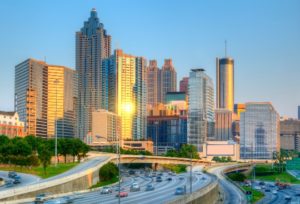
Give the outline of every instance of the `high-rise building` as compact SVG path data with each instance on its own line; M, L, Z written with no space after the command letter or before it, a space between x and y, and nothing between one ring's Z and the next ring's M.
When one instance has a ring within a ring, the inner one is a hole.
M298 106L298 120L300 120L300 106Z
M107 93L103 90L105 85L105 81L103 81L104 69L102 69L102 60L110 56L111 48L111 37L107 34L103 24L99 21L96 10L92 9L89 19L85 21L83 26L80 31L76 32L76 69L78 73L78 89L77 118L78 116L77 125L77 133L79 138L83 139L92 129L92 112L102 108L105 108L104 99Z
M187 77L183 77L181 81L180 82L180 92L184 92L187 93L188 89L188 82L189 78Z
M279 133L280 129L279 116L272 104L268 102L254 102L252 103L246 103L246 107L245 112L241 112L240 123L240 145L241 149L240 153L241 155L241 159L273 159L273 153L280 150L280 135Z
M104 89L107 94L104 104L107 104L108 110L117 113L121 118L121 125L122 139L127 140L138 140L146 138L146 68L145 59L126 54L121 50L115 50L114 55L103 61L103 69L108 75L107 79L112 79L105 82L106 85Z
M161 70L158 68L156 60L150 60L149 63L149 65L147 69L147 104L154 106L155 105L162 102L161 99Z
M165 59L164 64L161 71L161 81L162 95L161 93L162 98L162 102L166 101L165 100L165 94L168 92L173 92L177 91L177 74L172 62L172 59Z
M24 121L26 134L29 134L44 137L54 137L56 132L58 137L74 137L75 114L76 98L76 85L77 83L75 71L69 68L63 66L51 65L46 64L45 62L32 59L29 59L15 66L15 111L18 112L21 121Z
M232 140L232 128L231 130L232 124L232 113L230 110L226 109L216 109L215 112L215 136L214 140L221 141L223 141Z
M198 148L198 152L202 150L202 143L206 142L207 138L210 138L214 136L214 93L213 82L211 78L206 74L204 69L192 69L190 73L189 79L188 100L188 137L187 142L194 145Z
M231 58L220 58L222 59L217 58L216 61L216 92L217 102L216 107L219 108L227 109L233 111L234 105L234 60Z
M281 149L290 150L295 150L299 152L300 152L300 120L290 119L286 119L288 120L284 120L280 121L280 141Z

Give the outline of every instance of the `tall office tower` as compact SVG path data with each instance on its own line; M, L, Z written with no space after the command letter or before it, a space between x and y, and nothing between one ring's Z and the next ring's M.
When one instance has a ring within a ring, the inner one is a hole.
M251 103L246 103L246 111L241 113L240 122L240 153L242 159L273 159L273 153L280 150L280 136L279 132L280 130L279 115L274 108L271 103L267 102L255 102Z
M161 101L164 102L165 102L165 94L168 92L176 92L177 90L177 74L175 69L172 63L172 59L165 59L164 64L161 71L161 90L162 88Z
M298 120L300 120L300 106L298 106Z
M49 65L44 62L32 59L28 59L15 66L15 111L20 115L20 120L25 122L25 129L27 134L30 134L43 137L54 137L57 129L57 137L73 137L74 133L75 113L74 114L76 97L74 90L76 86L76 78L75 71L66 67L53 65Z
M189 80L188 99L188 143L197 146L198 151L202 151L202 144L209 138L214 137L214 93L213 82L211 78L206 74L204 69L191 69Z
M187 93L188 89L188 82L189 78L187 77L183 77L181 81L180 82L180 92L184 92Z
M220 58L222 59L217 58L216 61L216 89L217 95L216 93L217 99L217 108L222 108L227 109L233 111L234 105L234 60L231 58Z
M149 63L149 65L147 69L147 104L154 106L155 105L159 103L161 103L161 70L158 68L156 60L150 60Z
M133 136L133 140L138 140L145 139L147 135L147 111L146 107L147 101L147 76L146 78L147 70L147 64L146 60L142 57L136 57L136 65L135 70L136 82L134 86L135 104L134 129Z
M292 119L286 119L288 120L284 120L280 121L280 141L281 149L290 150L295 150L298 152L300 152L300 120Z
M214 140L221 141L225 141L232 140L232 128L231 130L232 122L232 113L230 110L224 109L216 109L215 112L215 136Z
M113 112L117 113L121 118L121 124L122 140L135 140L144 139L146 135L146 72L146 65L145 59L126 54L121 50L115 50L114 55L103 61L103 68L109 76L106 78L113 78L115 75L115 80L108 81L106 82L108 91L107 98L108 109Z
M83 23L84 25L79 32L76 32L76 69L78 73L78 100L77 104L78 108L77 132L79 138L83 139L92 128L92 112L102 108L104 108L104 98L106 94L102 89L105 85L102 79L104 74L102 67L102 60L110 56L111 44L111 37L106 32L102 23L100 23L96 10L92 9L89 19Z

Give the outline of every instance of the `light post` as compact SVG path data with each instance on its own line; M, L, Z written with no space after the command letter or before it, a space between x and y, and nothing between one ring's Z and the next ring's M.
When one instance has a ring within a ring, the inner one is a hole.
M192 195L192 163L193 159L192 150L192 145L191 147L191 151L190 155L191 153L190 162L190 192Z
M57 80L56 78L54 82L56 86L56 101L55 116L55 122L54 120L55 124L55 167L57 167L58 160L57 155L57 86L59 82L58 78Z
M156 156L158 156L158 131L159 121L155 121L154 123L156 128L156 135L155 144L156 144L155 147L156 145L155 152Z

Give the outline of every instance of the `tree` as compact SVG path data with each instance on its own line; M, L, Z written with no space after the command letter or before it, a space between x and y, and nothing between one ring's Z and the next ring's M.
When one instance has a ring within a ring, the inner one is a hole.
M43 144L44 145L40 145L38 151L38 157L42 165L44 170L44 174L46 174L46 169L49 164L50 166L51 161L52 153L48 150L47 145Z
M64 156L64 161L66 164L67 155L71 154L72 145L72 141L70 139L62 138L64 139L60 139L59 138L58 143L60 147L59 150L59 154Z
M102 166L99 171L99 176L101 181L106 181L110 180L115 177L117 177L119 172L118 168L114 163L110 162L108 162L108 163Z
M36 153L38 151L38 147L40 143L41 143L40 138L35 137L34 135L29 135L24 138L24 139L30 146L32 150L32 151Z

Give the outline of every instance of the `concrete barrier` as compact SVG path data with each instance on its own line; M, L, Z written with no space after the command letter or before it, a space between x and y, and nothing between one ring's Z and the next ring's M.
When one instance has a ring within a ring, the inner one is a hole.
M167 202L167 204L197 204L201 203L210 204L214 204L218 202L219 198L219 188L218 179L213 175L212 175L214 178L212 182L203 188L200 189L196 191L191 194L188 194L175 199L171 201Z

